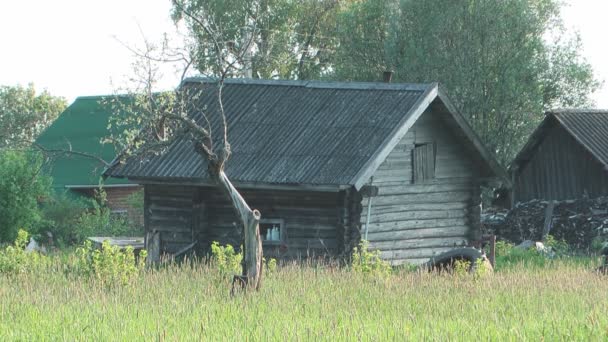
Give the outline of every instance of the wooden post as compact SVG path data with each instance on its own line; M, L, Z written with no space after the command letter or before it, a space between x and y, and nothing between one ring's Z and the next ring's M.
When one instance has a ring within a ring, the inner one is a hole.
M552 220L555 203L555 201L551 200L550 200L547 205L545 212L545 214L543 230L541 238L541 241L545 241L546 237L549 235L551 228L552 224Z
M496 259L496 235L491 235L488 237L489 241L490 251L489 260L492 266L492 267L496 267L495 263Z
M156 264L160 262L160 232L155 230L153 231L148 231L146 238L146 243L145 243L147 250L148 255L146 260L147 264Z

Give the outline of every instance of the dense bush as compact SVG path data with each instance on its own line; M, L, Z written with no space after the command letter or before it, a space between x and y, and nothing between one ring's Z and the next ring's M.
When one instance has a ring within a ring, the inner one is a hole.
M142 233L129 222L127 218L119 216L117 217L112 215L110 209L106 206L105 193L102 189L97 190L95 199L78 199L72 198L64 193L56 194L47 200L42 209L43 215L45 220L38 230L39 235L48 232L52 233L55 239L60 246L82 244L89 236L121 236L138 235Z
M50 178L40 175L43 159L40 154L32 152L0 151L0 242L14 241L20 228L32 229L38 226L43 219L39 210L38 201L48 195L50 187Z

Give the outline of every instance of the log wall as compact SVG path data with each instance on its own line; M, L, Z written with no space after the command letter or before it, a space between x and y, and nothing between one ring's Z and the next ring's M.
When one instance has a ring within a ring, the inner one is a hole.
M195 218L194 213L194 204L195 188L183 186L145 185L144 202L144 217L146 236L150 236L150 233L159 232L160 248L160 254L168 253L172 254L196 240L194 226Z
M372 199L368 230L368 239L371 248L380 250L382 257L397 265L406 262L417 264L425 262L432 256L456 247L465 245L478 234L480 193L475 161L466 150L462 148L461 137L454 135L454 130L446 122L449 117L445 114L427 111L418 120L380 166L371 179L371 185L378 187L378 195ZM436 143L436 160L435 179L414 183L412 172L412 151L416 144L429 143ZM369 197L363 197L361 208L361 236L365 235Z
M282 190L240 190L242 195L252 209L258 209L262 215L262 219L281 219L284 223L284 244L278 245L264 244L264 255L268 257L297 258L325 255L333 256L341 252L341 245L343 226L343 213L342 209L343 194L330 192L290 191ZM199 188L202 201L206 204L206 222L195 228L205 236L202 240L204 245L210 245L212 241L217 241L222 244L231 244L236 246L240 244L241 229L237 221L237 217L226 198L217 188Z
M264 244L264 253L266 257L297 258L324 255L334 256L343 252L345 238L349 239L351 232L350 218L344 210L345 192L325 192L270 190L242 190L241 193L252 209L258 209L262 215L262 219L279 219L284 221L284 244ZM171 253L193 241L197 241L196 251L203 254L207 253L212 242L216 241L223 245L228 244L238 247L241 243L241 229L237 216L226 197L215 187L193 187L154 185L146 185L145 199L146 205L146 231L160 231L161 253Z
M534 199L549 200L565 200L582 198L585 192L591 198L608 195L608 173L600 163L566 131L561 125L556 124L547 132L543 141L535 148L534 153L528 162L522 165L521 169L517 170L513 190L513 197L515 202L522 202Z

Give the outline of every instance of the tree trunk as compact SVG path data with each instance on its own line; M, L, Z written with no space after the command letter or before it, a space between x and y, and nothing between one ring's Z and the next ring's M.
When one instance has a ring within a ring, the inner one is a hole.
M218 183L228 195L231 201L233 207L237 212L243 228L244 250L243 276L246 280L247 286L257 289L260 287L262 275L262 244L259 231L259 222L261 215L258 210L252 210L237 190L226 176L223 170L219 170L217 177Z

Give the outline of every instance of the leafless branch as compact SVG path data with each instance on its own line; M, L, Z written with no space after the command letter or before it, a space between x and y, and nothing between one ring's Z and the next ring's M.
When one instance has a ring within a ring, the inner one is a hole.
M40 151L46 154L60 154L75 155L85 157L96 161L104 165L104 166L109 167L111 164L100 157L93 154L88 153L79 151L74 151L70 143L68 149L53 149L47 148L37 143L33 143L32 147L33 146Z

